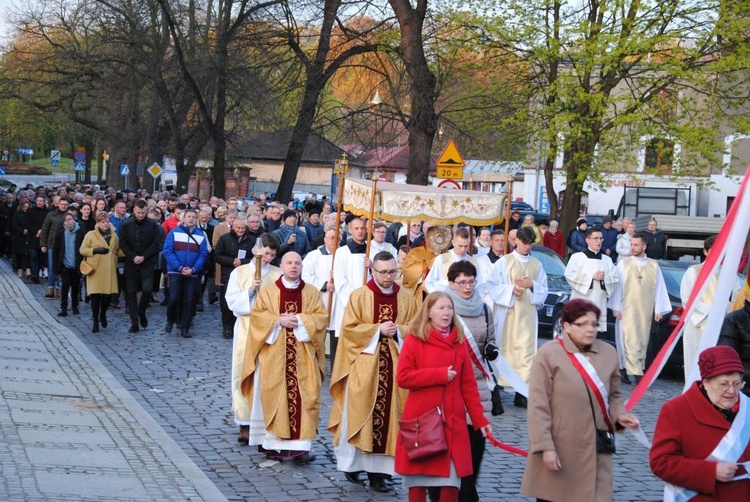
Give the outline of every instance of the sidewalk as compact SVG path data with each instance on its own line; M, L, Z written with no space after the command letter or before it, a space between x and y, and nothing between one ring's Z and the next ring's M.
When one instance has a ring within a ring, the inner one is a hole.
M75 334L52 317L14 274L6 262L0 261L0 441L4 446L0 451L0 499L5 500L179 500L226 500L224 496L167 434L144 410L78 338Z

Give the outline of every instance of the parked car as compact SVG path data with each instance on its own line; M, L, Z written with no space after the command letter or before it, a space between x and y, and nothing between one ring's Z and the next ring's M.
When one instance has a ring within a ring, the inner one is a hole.
M570 300L571 288L565 278L566 263L553 251L545 247L534 245L531 250L531 255L540 261L548 279L548 294L543 304L537 307L538 313L539 333L555 337L562 336L562 307ZM612 311L608 308L607 315L607 330L602 339L615 346L615 321Z

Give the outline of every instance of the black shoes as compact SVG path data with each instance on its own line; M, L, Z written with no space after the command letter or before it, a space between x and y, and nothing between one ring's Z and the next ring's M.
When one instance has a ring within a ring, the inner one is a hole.
M233 338L233 330L230 328L224 328L223 331L223 336L225 339L229 339Z
M79 315L80 313L79 308L77 306L73 306L72 309L72 314L75 315Z
M295 464L300 465L304 465L308 464L312 462L316 459L316 457L308 452L306 452L298 456L294 457L293 462Z
M516 393L514 399L514 406L522 408L527 408L528 401L527 398L519 393Z
M627 373L625 369L620 369L620 371L621 381L626 384L632 384L632 382Z
M217 302L218 301L218 297L214 295L209 295L208 300L209 305L211 305Z
M62 309L58 312L57 316L60 317L67 317L67 311L66 309Z
M145 313L140 313L139 316L140 326L144 328L147 328L148 326L148 321L145 315Z
M196 311L198 312L202 312L204 311L204 307L202 303L197 303L196 306Z
M98 333L99 331L99 325L98 321L95 320L92 327L92 333Z
M245 425L241 425L240 428L240 432L238 437L237 442L241 444L248 445L249 443L249 426Z
M168 321L165 327L165 333L169 334L172 333L172 332L174 324L175 323L169 322Z
M354 472L345 472L345 478L352 483L358 484L362 484L359 478L359 475L361 471L358 471Z
M103 312L100 314L100 318L99 321L102 327L103 328L107 328L108 324L106 314L107 313Z
M136 324L132 324L128 331L128 333L138 333L139 331L139 327L137 323Z
M370 481L370 487L373 491L381 493L386 493L390 491L385 482L383 477L379 474L368 473L369 483Z
M180 336L184 338L191 338L192 336L188 330L186 329L181 329L181 331Z

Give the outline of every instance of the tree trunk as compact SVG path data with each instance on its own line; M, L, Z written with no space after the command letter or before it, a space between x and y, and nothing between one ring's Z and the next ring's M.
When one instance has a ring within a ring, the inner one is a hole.
M410 169L407 178L407 183L426 185L428 181L432 145L437 129L437 116L434 109L436 97L436 78L429 68L425 55L422 33L428 0L417 0L415 9L409 0L389 0L399 22L401 33L401 41L400 45L405 66L412 83L411 88L411 110L407 125L410 151L409 158Z

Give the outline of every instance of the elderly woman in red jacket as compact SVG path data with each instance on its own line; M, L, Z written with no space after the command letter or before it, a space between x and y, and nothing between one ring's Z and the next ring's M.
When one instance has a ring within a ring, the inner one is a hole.
M750 480L745 477L750 456L750 401L742 392L744 367L736 351L729 346L718 346L704 350L699 357L701 381L695 381L686 392L666 402L661 411L657 421L650 457L651 470L658 477L667 482L664 501L688 500L692 502L711 501L750 501Z
M445 430L448 446L447 452L419 461L409 460L401 431L396 449L395 471L403 476L403 483L409 490L409 502L425 502L428 487L441 487L440 501L457 501L461 478L472 474L471 452L466 417L467 410L476 430L480 430L485 437L491 432L491 427L483 411L470 357L463 333L455 314L452 300L446 293L436 292L427 296L411 326L400 353L397 371L397 385L409 391L403 414L403 420L413 419L438 406L442 406L446 423Z

